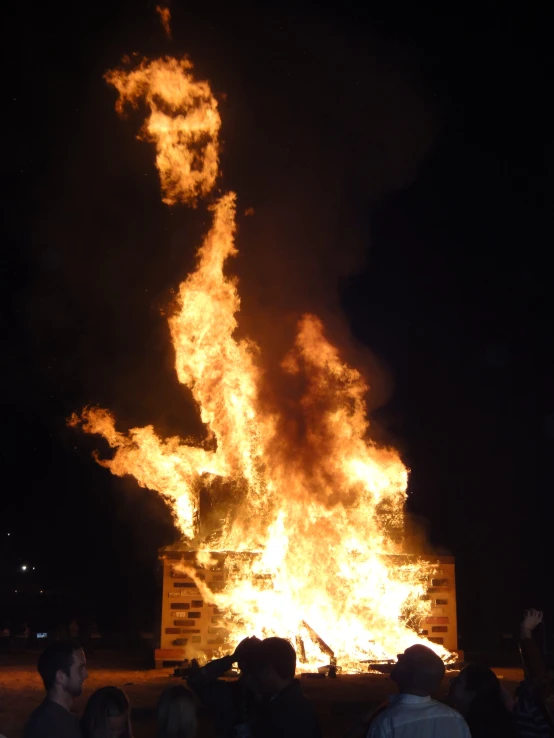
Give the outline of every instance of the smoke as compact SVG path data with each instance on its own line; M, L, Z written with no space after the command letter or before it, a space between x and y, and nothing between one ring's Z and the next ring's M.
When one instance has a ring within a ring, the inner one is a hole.
M283 24L280 38L273 39L277 64L270 80L265 69L253 80L259 94L240 103L256 122L244 131L226 126L226 102L234 100L231 92L221 106L225 147L223 163L227 181L239 194L239 258L228 267L239 274L242 308L239 320L241 330L259 343L269 383L283 392L278 365L294 343L297 321L304 312L314 313L323 320L328 338L339 347L346 361L362 370L372 388L367 399L371 410L386 403L392 391L392 378L382 359L353 339L341 305L341 294L348 290L348 278L365 265L370 257L372 211L385 199L413 184L434 146L440 127L440 114L426 86L416 53L397 41L347 29L340 30L324 20Z
M331 340L342 348L349 363L365 367L372 388L371 405L386 399L391 386L377 359L350 339L340 304L340 290L369 257L371 206L413 182L433 147L440 125L439 114L425 83L416 54L400 42L312 17L299 19L298 13L237 18L233 29L209 26L210 34L201 34L175 10L174 41L192 54L197 76L210 78L213 89L226 92L219 104L223 123L223 186L238 191L240 214L253 207L253 215L239 217L238 256L228 267L239 275L242 304L240 328L261 344L268 366L276 366L293 344L297 318L306 311L322 317ZM89 79L80 79L77 86L63 76L53 91L52 107L65 126L53 124L49 174L40 191L41 213L35 233L35 256L40 271L26 309L41 349L58 361L64 384L82 382L83 398L113 406L112 398L128 406L135 405L141 381L151 419L156 397L173 369L167 327L158 309L171 301L171 293L193 265L193 254L209 224L209 216L168 208L159 202L159 183L151 145L133 140L144 117L142 111L122 122L114 114L114 94L101 77L114 60L97 61ZM75 108L68 111L66 98L55 90L76 86ZM154 352L161 381L143 381L152 368ZM129 45L120 37L108 45L119 54Z
M433 150L441 129L441 113L427 85L416 52L396 39L338 29L328 22L311 20L307 24L283 23L287 53L274 53L281 65L269 84L264 71L257 82L261 98L240 101L256 122L244 132L226 126L226 104L233 105L231 92L221 104L225 145L223 162L226 178L239 194L238 260L227 268L239 274L242 307L239 319L240 332L257 340L265 372L264 399L270 409L278 408L282 419L279 437L306 460L317 462L321 449L310 449L302 439L303 417L299 400L306 388L281 370L281 362L294 346L298 322L305 312L321 317L329 341L340 348L342 359L362 372L369 386L370 438L380 443L399 443L371 418L371 412L387 403L395 387L385 361L353 337L341 303L341 294L348 290L348 279L370 261L372 213L383 201L411 185L417 178ZM404 550L419 555L434 551L425 521L405 512Z
M440 556L445 556L452 555L452 552L443 546L434 542L431 537L431 523L426 517L406 511L404 521L404 548L405 552L413 555L420 555L424 557L433 554Z

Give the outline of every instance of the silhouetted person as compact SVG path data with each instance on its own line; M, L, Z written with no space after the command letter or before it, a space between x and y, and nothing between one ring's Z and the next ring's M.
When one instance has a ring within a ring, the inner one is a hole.
M192 693L182 685L178 685L166 688L163 692L158 704L157 717L157 729L156 738L195 738L197 729L197 720L196 707Z
M255 670L255 680L263 700L256 719L251 727L254 738L320 738L322 734L314 709L301 690L300 682L294 678L296 669L296 653L290 642L281 638L274 637L263 640L258 656L259 662Z
M449 693L449 699L452 706L462 714L468 725L472 738L517 738L518 734L513 716L507 707L499 680L491 669L481 664L470 664L462 670L458 676L452 680Z
M80 632L79 625L74 617L70 622L68 628L69 636L70 640L76 642L79 638L79 630Z
M83 738L132 738L132 733L130 719L130 705L126 694L120 689L114 686L106 686L95 691L89 698L81 720L81 725Z
M9 627L6 625L0 629L0 652L7 652L10 650L11 640L11 633Z
M238 726L248 725L252 722L258 700L252 676L262 642L256 636L242 640L233 654L212 661L202 667L197 666L188 674L188 685L213 718L216 738L236 738ZM237 681L229 682L219 678L231 669L234 663L238 664L240 675Z
M69 634L67 626L64 624L60 624L56 629L56 641L65 641L69 640Z
M398 660L391 673L391 678L398 686L399 694L389 698L389 706L372 720L367 738L470 738L468 726L461 715L450 707L432 699L430 695L438 688L445 674L445 668L441 659L429 648L418 644L409 648L402 654L398 656Z
M92 654L101 644L102 635L101 634L96 621L93 621L90 631L90 639L89 637L91 652Z
M45 700L32 714L25 729L25 738L82 738L78 718L70 712L74 697L82 695L83 683L88 676L85 655L81 648L69 642L57 642L48 647L39 657L37 667L47 693Z
M25 652L27 648L29 640L30 634L30 630L28 626L27 622L23 622L18 630L15 637L16 641L16 650L19 652Z
M525 674L525 679L520 685L517 691L517 700L514 713L522 738L542 738L546 736L554 736L554 674L548 671L537 642L533 636L533 631L543 622L543 612L535 609L525 610L520 627L520 639L519 643Z

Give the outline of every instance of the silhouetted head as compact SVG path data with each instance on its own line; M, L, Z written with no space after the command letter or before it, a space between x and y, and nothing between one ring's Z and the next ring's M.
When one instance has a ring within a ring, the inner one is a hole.
M439 687L445 673L445 668L441 659L429 648L423 645L418 644L409 648L402 654L398 655L398 660L391 673L391 678L398 686L400 692L422 696L428 696Z
M38 671L43 681L45 689L49 692L56 691L75 697L82 694L83 684L88 675L85 655L81 647L68 641L55 643L47 647L39 657L37 665Z
M276 637L272 637L262 640L257 657L257 665L255 671L255 677L260 691L263 695L270 696L276 695L291 683L294 678L296 669L296 652L288 640Z
M90 696L81 720L81 727L84 738L132 738L130 719L130 705L126 694L120 689L114 686L108 686L99 689Z
M464 716L470 728L472 736L486 736L492 738L507 738L517 735L512 717L508 709L506 699L499 680L491 669L481 664L470 664L463 669L457 677L451 680L449 694L449 700L453 707Z
M196 707L192 693L181 684L167 688L161 695L157 712L157 738L195 738L197 727L197 720Z
M238 667L242 675L249 675L255 670L262 656L262 641L256 637L250 637L243 640L237 649L239 652L238 662Z
M482 664L470 664L463 669L458 676L450 681L449 698L454 708L466 716L473 701L477 698L481 701L501 701L501 691L500 682L492 670Z

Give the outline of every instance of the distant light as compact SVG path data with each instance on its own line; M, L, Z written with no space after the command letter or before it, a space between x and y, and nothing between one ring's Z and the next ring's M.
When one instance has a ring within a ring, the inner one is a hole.
M15 593L17 593L17 590L14 590Z
M40 590L40 594L43 594L43 590Z
M27 565L23 564L21 567L22 571L26 571L27 569Z
M33 565L32 570L35 570L35 568Z
M8 531L7 535L10 536L11 535Z

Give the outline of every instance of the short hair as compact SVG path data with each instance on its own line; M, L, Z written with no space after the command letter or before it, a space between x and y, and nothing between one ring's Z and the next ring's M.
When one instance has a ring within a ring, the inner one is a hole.
M197 722L196 706L193 695L190 690L181 685L167 687L163 692L158 703L157 718L157 738L194 738L196 734Z
M268 665L272 666L276 673L283 679L293 679L296 671L296 652L292 645L288 640L277 637L271 637L263 640L260 649L260 660L263 666Z
M81 650L81 646L71 641L61 641L50 645L40 654L37 664L37 668L44 684L45 689L49 690L55 685L56 673L61 670L68 676L72 665L75 651Z
M262 641L256 637L252 637L241 642L241 646L240 655L238 661L238 667L242 674L247 674L256 670L261 660L261 653Z
M130 703L125 693L120 689L114 686L106 686L97 690L90 696L81 719L81 727L84 738L109 738L110 734L109 727L109 718L118 717L124 713L128 714L126 726L122 734L123 738L131 738L132 734L130 722Z

